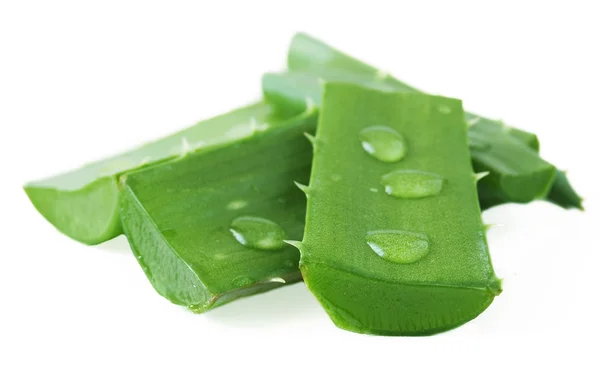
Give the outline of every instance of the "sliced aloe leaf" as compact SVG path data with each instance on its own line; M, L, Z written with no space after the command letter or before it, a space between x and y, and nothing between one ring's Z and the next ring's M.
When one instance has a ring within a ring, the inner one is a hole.
M24 188L32 203L42 215L60 231L76 240L89 244L97 244L119 235L121 231L118 209L119 199L118 179L120 175L139 168L177 157L188 152L220 144L252 134L259 123L265 123L278 116L271 105L259 102L201 122L170 136L144 145L136 149L103 160L88 164L79 169L46 179L26 184Z
M297 240L302 237L306 203L305 196L294 186L294 181L307 181L309 174L312 155L311 146L303 133L314 133L317 115L313 112L306 112L294 118L255 123L256 132L242 139L207 150L198 150L163 163L124 175L121 205L121 218L124 231L139 262L157 292L174 303L186 306L196 312L201 312L243 296L250 295L301 280L298 265L299 256L294 248L284 244L283 240Z
M555 175L555 168L540 157L530 149L505 134L508 128L501 122L487 119L474 114L466 113L466 118L469 124L469 139L472 144L471 151L479 146L481 150L473 154L473 159L476 169L489 171L490 175L484 179L489 186L511 201L524 203L536 199L543 198L548 194ZM400 91L419 92L414 88L323 43L305 34L297 34L293 39L288 52L288 67L291 71L304 73L301 77L313 76L336 81L353 82L364 85L366 79L368 84L379 84L381 89L394 89ZM268 75L263 82L263 88L267 90L264 95L277 104L291 97L293 104L297 104L298 100L291 92L273 91L277 88L289 88L300 84L286 80L276 80L274 75ZM301 92L314 92L315 81L310 89ZM344 73L335 76L336 70ZM347 76L354 73L362 76Z
M556 176L551 189L546 198L549 201L566 209L575 208L583 210L582 199L573 188L566 176L566 172L559 170L556 171ZM535 134L516 129L514 129L510 134L537 152L539 152L540 148L539 140Z
M557 170L556 175L549 193L546 195L546 200L566 209L575 208L583 210L582 199L574 189L568 180L564 171ZM493 206L511 202L498 191L497 191L485 181L478 183L478 190L482 209L486 209ZM540 145L538 138L535 134L521 130L512 128L507 128L509 134L538 153Z
M316 139L310 185L304 189L308 197L306 224L303 242L295 244L301 251L300 268L306 283L338 327L355 332L390 335L420 335L436 333L459 326L480 314L502 290L491 265L474 182L478 179L471 167L461 101L421 94L389 93L363 88L354 84L326 84ZM403 140L406 153L392 153L391 148L399 149L398 140ZM390 130L398 134L390 144ZM370 133L374 131L380 131L377 137Z

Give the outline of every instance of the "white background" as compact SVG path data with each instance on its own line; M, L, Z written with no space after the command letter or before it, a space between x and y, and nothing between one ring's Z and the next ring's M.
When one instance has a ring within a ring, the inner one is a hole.
M272 1L117 2L14 1L0 2L0 244L0 389L273 388L498 388L598 388L598 324L600 255L598 145L600 101L598 12L591 1L406 2L394 1ZM585 197L586 212L566 211L546 203L501 206L484 213L485 222L504 225L489 232L489 242L497 274L504 279L504 292L481 317L454 331L426 338L392 338L357 335L336 329L302 283L242 300L202 315L194 315L156 295L122 238L96 247L86 247L58 233L33 209L20 187L25 183L125 149L248 102L260 95L260 74L283 67L288 42L296 30L308 32L427 91L464 99L465 107L539 134L543 157L568 171L573 184Z

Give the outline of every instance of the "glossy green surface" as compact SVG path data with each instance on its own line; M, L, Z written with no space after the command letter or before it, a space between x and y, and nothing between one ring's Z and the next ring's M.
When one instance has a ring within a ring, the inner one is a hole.
M263 126L275 116L271 105L259 102L198 123L184 130L159 140L148 143L136 149L99 161L88 164L76 170L46 179L25 184L25 190L32 203L43 216L59 230L72 238L87 244L97 244L119 235L121 231L118 210L119 199L118 176L139 168L177 157L191 151L210 147L250 135L259 127Z
M308 112L289 119L272 119L261 130L243 139L208 150L201 150L124 176L124 185L121 207L122 224L134 253L157 292L174 303L186 306L199 313L237 298L277 287L300 280L297 250L283 243L283 239L297 240L302 238L306 203L305 196L296 188L294 181L307 181L313 152L304 132L314 132L316 124L316 113Z
M472 319L482 312L500 291L500 283L494 273L489 256L475 188L475 180L470 161L461 101L421 94L386 93L348 84L327 83L325 87L324 98L315 142L315 153L309 187L305 234L302 243L296 244L301 250L300 268L307 284L339 327L356 332L395 335L424 335L451 329ZM444 180L440 191L421 198L400 198L388 195L381 181L382 176L398 170L407 170L431 173ZM372 158L362 147L359 135L363 129L373 125L390 127L403 135L407 146L406 158L398 162L385 162Z
M275 104L290 109L301 110L300 106L309 96L318 107L320 99L318 78L333 81L351 82L377 89L413 92L420 92L414 88L305 34L298 34L293 38L288 54L288 67L292 74L268 74L262 79L266 98ZM508 128L501 122L487 119L466 112L466 118L469 125L469 139L473 143L484 147L478 150L472 146L474 169L489 171L490 175L482 180L505 198L515 202L526 202L545 197L549 191L555 175L555 167L540 158L535 152L507 134L507 130L518 132L521 130Z

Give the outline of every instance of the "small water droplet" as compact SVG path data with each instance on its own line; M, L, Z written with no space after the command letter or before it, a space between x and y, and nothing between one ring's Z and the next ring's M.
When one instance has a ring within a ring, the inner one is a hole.
M233 284L238 287L244 287L250 285L254 283L254 280L246 276L239 276L233 279Z
M265 250L276 250L285 247L284 239L286 238L286 234L283 228L275 222L263 218L250 216L243 216L235 219L231 224L230 231L238 242L246 247Z
M448 106L443 104L439 104L437 107L438 111L443 114L446 115L450 114L452 111L452 109Z
M444 184L444 178L436 174L417 170L399 170L388 173L382 177L382 183L385 188L385 192L389 195L402 198L420 198L437 195L440 193Z
M377 188L371 188L369 189L370 191L375 193L379 191Z
M334 174L331 176L331 180L337 182L339 182L342 178L342 176L338 174Z
M380 125L376 125L365 128L359 132L359 138L363 148L368 154L381 161L386 162L397 162L401 160L405 157L407 150L406 143L402 135L395 130L387 126Z
M249 203L243 200L233 200L235 201L231 201L227 206L227 209L232 210L238 210L247 206L248 204Z
M397 263L404 264L408 264L413 263L422 258L429 252L429 239L424 234L398 230L383 230L367 233L367 243L376 254L386 260Z

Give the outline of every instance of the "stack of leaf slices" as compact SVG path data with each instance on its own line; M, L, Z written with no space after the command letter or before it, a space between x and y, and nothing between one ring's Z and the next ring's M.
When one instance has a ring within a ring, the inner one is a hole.
M492 267L480 210L508 202L526 203L542 198L565 208L582 208L581 200L563 173L539 156L539 143L536 135L464 111L459 100L426 94L305 34L296 34L288 52L288 72L265 74L262 81L264 100L208 120L124 154L89 164L75 171L25 185L25 191L38 211L61 232L85 244L98 244L125 232L136 258L157 292L172 302L199 313L242 297L303 280L338 327L355 332L386 335L427 335L454 328L480 315L501 291L501 284Z

